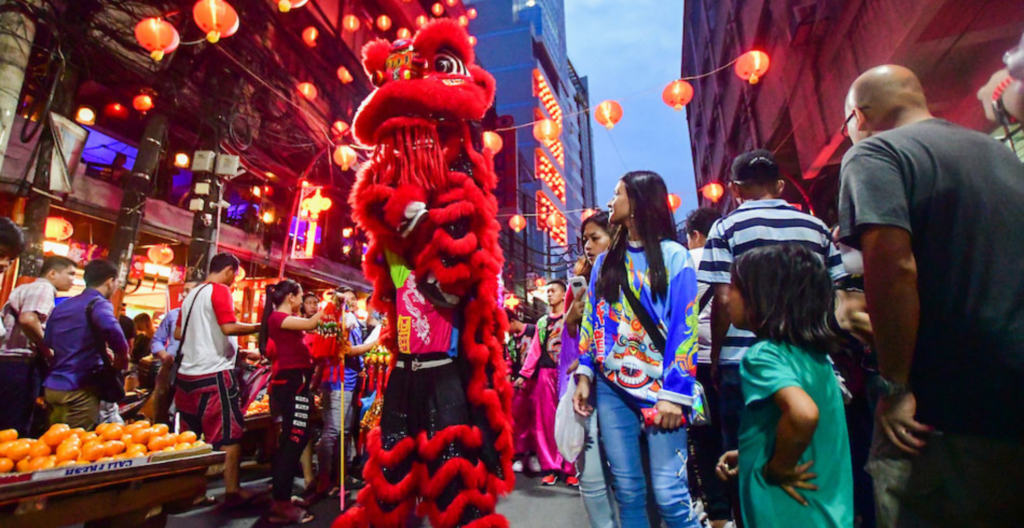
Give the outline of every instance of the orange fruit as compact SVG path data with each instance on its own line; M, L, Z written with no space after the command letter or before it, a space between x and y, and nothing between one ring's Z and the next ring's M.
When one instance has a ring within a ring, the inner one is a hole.
M192 443L197 440L197 436L195 432L191 431L186 431L178 434L178 441L184 443Z
M51 428L52 429L48 431L39 439L41 440L51 447L59 446L62 442L71 436L70 430L62 429L55 430Z
M29 455L33 458L39 458L46 457L50 455L52 451L51 447L43 441L39 440L36 440L32 442L29 452Z
M142 428L148 428L152 426L152 424L147 420L140 420L138 421L133 422L129 425L141 425Z
M137 422L127 425L124 429L124 435L134 435L138 431L148 427L142 423Z
M113 456L113 460L124 460L131 457L126 453L123 453Z
M13 429L6 429L1 431L0 432L0 442L5 442L12 441L18 439L18 434L17 430Z
M27 458L24 458L17 463L16 466L17 471L21 473L29 472L31 471L30 467L31 459Z
M186 450L191 448L191 443L187 442L181 442L183 443L179 443L172 448L176 451L181 451Z
M100 435L103 439L108 441L115 440L119 440L123 434L123 427L119 424L106 424L110 426L100 433Z
M29 452L32 447L32 441L27 439L21 439L16 441L6 449L6 457L16 462L23 460L29 456Z
M101 463L113 461L114 460L113 457L102 457L95 461L98 463Z
M167 436L156 436L151 438L147 446L150 451L158 451L162 450L170 445L169 444Z
M136 443L135 439L133 434L126 433L125 435L124 433L120 439L121 443L122 442L127 446Z
M99 437L96 433L92 432L88 432L79 436L80 440L84 444L94 440L99 439Z
M5 458L0 458L0 474L7 473L11 471L14 467L14 462L9 459Z
M11 440L9 441L0 442L0 457L6 457L7 450L17 442L17 440Z
M74 428L70 430L71 434L80 437L87 433L84 429L79 427L80 428Z
M175 450L175 447L173 446L168 446L161 450L163 452L170 452Z
M120 441L116 440L112 440L107 442L103 444L106 456L114 456L122 453L125 451L126 447L124 443Z
M128 454L130 458L145 456L147 452L147 447L142 444L132 444L128 449L126 453Z
M57 460L56 456L44 456L46 457L33 458L29 464L30 471L35 471L39 470L50 469L56 466Z
M105 455L105 449L103 445L98 442L93 441L84 445L81 450L81 457L90 462L96 461Z
M151 438L159 435L154 435L152 428L147 427L136 430L132 435L132 440L133 442L145 445L149 442Z
M56 467L61 467L74 465L79 463L77 460L73 459L71 460L66 460L58 462Z
M170 428L165 424L158 424L151 427L155 436L162 436L168 434Z
M179 441L179 434L170 433L166 435L165 435L167 442L168 445L171 446L176 445Z
M75 443L65 442L60 445L57 449L56 455L59 461L77 460L81 455L81 447Z

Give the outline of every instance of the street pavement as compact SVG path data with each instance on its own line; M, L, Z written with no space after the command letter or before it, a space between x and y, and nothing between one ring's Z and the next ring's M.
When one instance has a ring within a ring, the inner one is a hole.
M498 510L508 518L513 528L571 528L588 526L585 511L577 488L567 488L561 481L554 487L540 486L541 479L518 475L516 489L499 503ZM183 514L170 516L167 528L266 528L278 526L269 522L267 514L269 503L237 511L225 512L218 506L196 509ZM312 528L328 528L339 513L339 504L335 498L319 502L311 511L317 518L305 526ZM254 479L255 475L246 475L244 486L248 489L266 489L270 483L270 478ZM210 494L220 498L224 493L219 481L211 481ZM428 523L424 522L421 528L427 528Z

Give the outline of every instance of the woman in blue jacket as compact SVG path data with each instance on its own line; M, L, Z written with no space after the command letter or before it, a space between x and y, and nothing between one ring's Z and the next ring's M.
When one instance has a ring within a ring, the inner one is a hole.
M611 223L621 227L610 249L594 263L580 338L581 359L577 372L578 387L574 397L576 411L585 416L594 410L587 401L592 390L596 391L602 439L611 470L622 528L649 528L646 507L646 484L640 455L640 434L646 435L654 494L660 514L669 528L699 528L690 506L686 465L687 448L686 419L693 403L698 324L696 271L687 249L676 241L676 232L663 179L654 172L637 171L626 174L619 182L609 206ZM650 316L648 321L634 309L634 303ZM646 328L659 332L652 338Z

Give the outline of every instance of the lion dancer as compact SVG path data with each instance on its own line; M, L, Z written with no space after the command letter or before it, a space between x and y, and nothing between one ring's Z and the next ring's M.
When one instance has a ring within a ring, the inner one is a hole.
M511 465L513 446L510 419L511 392L501 342L507 323L497 301L498 278L503 260L498 244L497 204L492 192L496 182L491 159L482 154L480 121L493 101L494 79L474 63L473 49L465 30L452 20L437 20L423 27L412 40L371 42L363 50L363 65L378 89L361 106L353 124L354 136L363 144L376 147L372 158L361 170L350 197L355 221L369 234L370 242L363 268L374 283L373 305L393 321L383 341L394 353L393 368L385 393L380 426L368 435L369 459L364 470L365 487L358 495L359 504L335 521L335 527L400 528L416 517L427 517L434 528L508 526L507 520L494 512L498 498L515 485Z

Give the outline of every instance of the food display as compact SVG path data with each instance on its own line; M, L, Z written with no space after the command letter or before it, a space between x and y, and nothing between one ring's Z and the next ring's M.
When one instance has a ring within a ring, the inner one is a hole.
M269 413L269 394L264 394L264 395L251 403L244 413L246 417L264 413Z
M100 424L94 431L88 432L80 428L71 429L67 424L55 424L38 439L18 438L18 432L12 429L0 431L0 474L13 473L27 473L61 467L99 463L143 457L160 452L182 451L204 446L204 441L197 439L195 432L187 431L177 434L171 433L167 425L162 424L152 425L144 420L127 424Z

